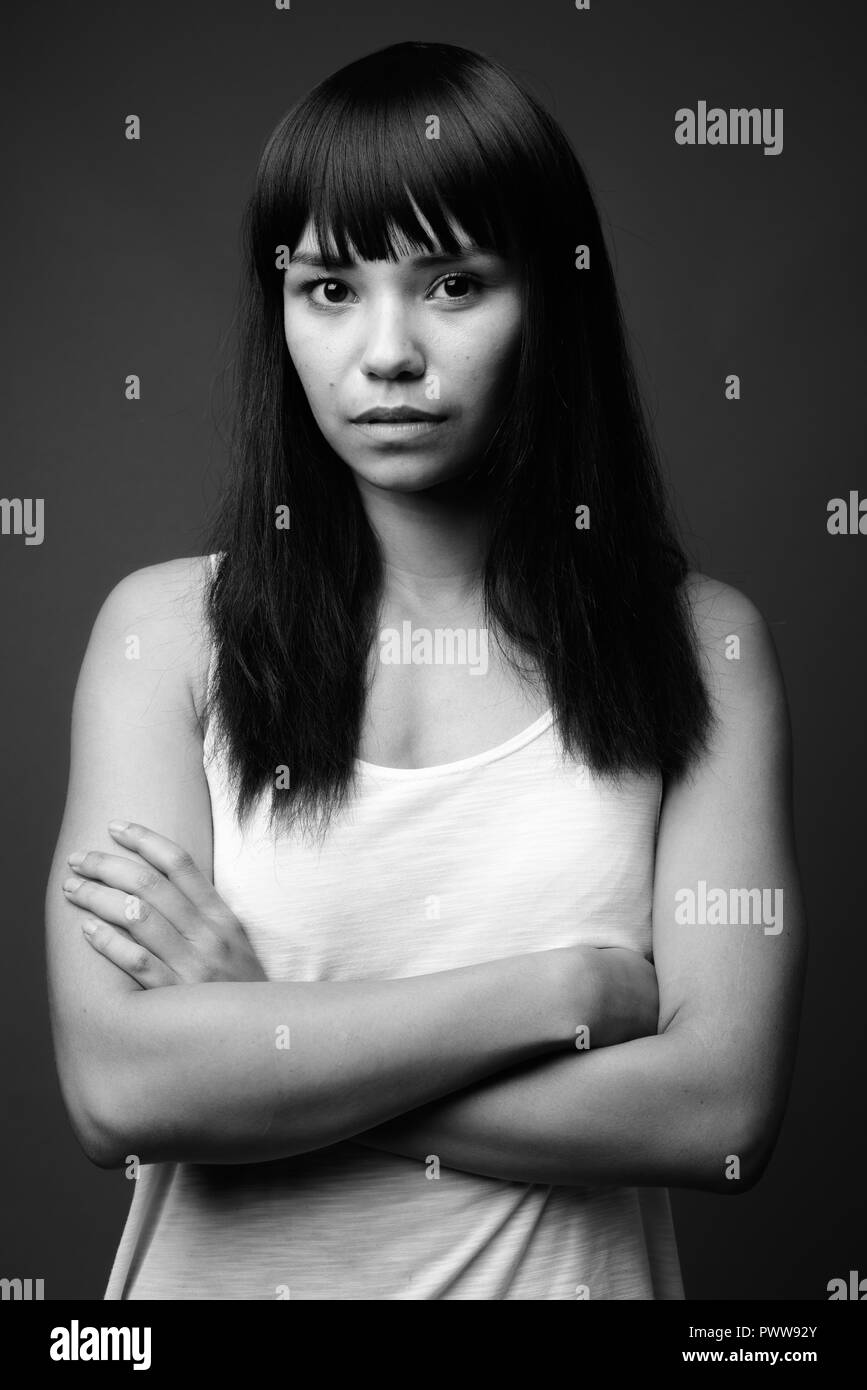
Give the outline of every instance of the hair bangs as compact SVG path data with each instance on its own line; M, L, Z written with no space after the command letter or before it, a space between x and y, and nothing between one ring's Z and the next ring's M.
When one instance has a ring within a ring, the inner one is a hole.
M263 267L273 268L273 247L283 243L293 255L309 225L317 254L327 261L394 260L413 252L457 254L469 244L511 256L529 240L520 233L528 211L521 178L515 177L521 142L511 142L483 102L464 91L456 95L448 83L430 80L418 88L409 85L394 67L390 74L402 90L348 91L334 79L322 84L282 120L264 153L259 174L255 227L258 259Z

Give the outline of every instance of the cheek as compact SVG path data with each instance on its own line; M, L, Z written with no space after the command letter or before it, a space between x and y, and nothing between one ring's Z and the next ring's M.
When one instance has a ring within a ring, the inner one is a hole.
M289 354L305 392L311 402L325 397L335 387L335 363L333 353L329 352L317 335L303 332L289 318L284 318L284 336Z
M498 396L501 390L509 390L520 343L520 320L504 314L485 326L485 331L473 340L466 343L463 352L457 354L456 361L463 363L462 377L467 389L466 394L480 399L483 392L489 400Z

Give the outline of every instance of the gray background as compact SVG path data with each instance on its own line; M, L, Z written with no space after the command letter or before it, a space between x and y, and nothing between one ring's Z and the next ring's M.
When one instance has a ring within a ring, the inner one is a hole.
M863 225L862 48L857 8L843 3L598 0L583 14L569 1L507 5L475 0L389 4L298 0L284 13L265 0L116 4L49 4L5 10L3 274L4 496L45 498L46 532L42 547L0 536L0 609L3 625L3 831L5 956L0 1007L3 1111L1 1276L44 1277L47 1297L101 1298L132 1190L122 1173L95 1170L76 1148L56 1084L45 998L42 899L65 796L71 696L91 624L108 589L134 568L201 551L202 526L223 465L212 417L212 391L235 301L238 220L263 140L296 96L349 60L395 40L456 42L498 58L531 86L568 130L602 206L640 373L697 567L746 591L771 623L786 676L796 743L797 832L811 928L810 973L797 1071L783 1136L761 1185L738 1199L679 1192L674 1206L688 1298L825 1299L827 1280L867 1266L863 1213L865 1158L863 993L864 577L867 537L827 535L827 499L867 485L862 448ZM708 105L784 107L784 152L774 158L753 147L681 148L674 143L674 110ZM143 401L124 401L124 376L142 375ZM142 116L142 142L124 140L123 117ZM724 400L723 378L741 374L742 401Z

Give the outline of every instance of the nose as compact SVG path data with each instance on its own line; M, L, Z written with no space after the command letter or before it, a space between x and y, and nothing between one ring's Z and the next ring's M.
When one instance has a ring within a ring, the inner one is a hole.
M406 374L416 377L424 375L426 358L412 315L396 297L383 302L371 310L365 324L366 334L360 368L365 375L390 379Z

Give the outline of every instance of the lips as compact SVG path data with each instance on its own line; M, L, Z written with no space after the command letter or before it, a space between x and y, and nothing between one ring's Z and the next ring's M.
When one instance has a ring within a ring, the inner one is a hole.
M444 415L424 411L408 406L396 407L374 407L353 418L353 423L377 423L432 422L442 420Z

